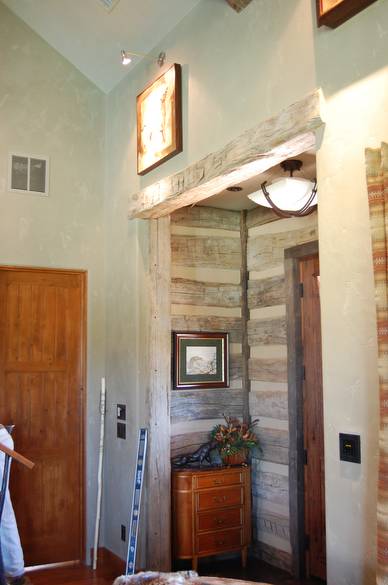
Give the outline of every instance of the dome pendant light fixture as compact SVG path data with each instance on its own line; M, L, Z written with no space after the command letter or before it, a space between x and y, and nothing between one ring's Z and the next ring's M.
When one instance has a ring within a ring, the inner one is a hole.
M310 214L314 211L317 204L317 182L315 178L313 182L303 178L293 178L293 172L301 170L303 164L301 160L292 159L281 162L281 166L284 171L290 173L289 177L278 179L267 187L267 180L261 186L261 190L249 195L247 197L259 205L273 209L277 215L284 218L305 216Z

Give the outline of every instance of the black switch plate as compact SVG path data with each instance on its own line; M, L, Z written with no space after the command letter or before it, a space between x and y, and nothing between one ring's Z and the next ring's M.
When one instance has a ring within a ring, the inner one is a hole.
M122 404L117 404L117 419L120 420L126 420L126 405Z
M121 525L121 539L124 543L126 540L126 529L125 525Z
M119 422L117 422L117 438L124 439L125 441L126 437L126 427L125 423Z
M339 433L340 460L345 461L361 464L361 450L360 435Z

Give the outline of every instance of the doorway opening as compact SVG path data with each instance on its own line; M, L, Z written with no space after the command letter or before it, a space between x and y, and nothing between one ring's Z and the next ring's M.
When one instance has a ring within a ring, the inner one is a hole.
M146 375L148 387L148 420L150 431L148 469L149 485L148 489L147 542L147 565L149 569L169 570L171 563L171 508L164 503L171 501L171 471L170 452L172 432L170 400L171 366L171 302L172 296L171 281L173 264L172 260L170 215L177 210L193 206L237 184L258 176L288 158L299 158L302 153L319 149L324 131L324 123L321 117L322 93L318 90L291 105L280 113L245 132L224 147L180 171L153 184L130 196L128 214L129 218L149 219L149 252L148 256L150 291L146 326L150 341L146 358L147 368ZM260 526L266 531L274 529L280 533L266 535L260 553L290 570L292 551L289 539L288 454L287 359L280 348L275 361L280 357L280 367L273 375L283 378L272 388L280 400L279 411L282 417L287 410L287 418L277 426L275 435L270 433L272 452L283 459L280 464L269 464L265 481L271 481L271 473L280 476L273 479L282 492L279 503L270 500L272 511L280 517L281 524L263 521ZM283 300L280 308L270 310L269 318L278 321L281 344L285 345L285 306ZM313 228L307 227L308 233L296 241L280 235L280 241L288 245L281 247L281 255L277 258L283 267L283 248L316 239ZM253 357L252 366L263 360L276 367L270 354L273 349L260 351ZM267 267L262 267L260 277L266 278L268 285L283 275ZM280 444L273 445L273 436L279 438ZM285 287L276 287L277 294ZM276 547L281 540L281 549ZM260 371L268 372L264 366ZM271 241L274 234L268 234ZM182 225L182 235L186 228ZM268 338L264 330L264 339Z
M0 270L0 400L1 421L4 425L15 424L14 437L16 449L35 462L34 470L26 470L14 464L11 475L11 492L27 566L41 565L84 560L84 404L86 337L86 273L82 271L12 267L2 266Z
M314 241L285 250L286 286L288 291L287 316L288 342L289 420L290 446L290 535L293 553L293 562L294 574L298 577L315 577L326 581L325 495L324 446L323 415L322 366L320 308L319 295L319 265L318 242Z
M265 180L273 182L283 172L279 164L261 175L240 183L231 191L225 190L193 206L178 210L170 217L171 251L171 327L173 331L227 331L230 336L230 387L226 389L170 392L171 454L175 456L193 451L208 440L209 431L213 426L222 422L223 413L242 419L246 417L257 421L255 428L261 451L251 456L252 509L252 541L251 554L252 568L261 560L290 572L294 569L289 528L289 447L286 312L287 288L285 284L284 250L308 242L315 242L318 236L317 211L300 218L281 218L270 210L252 203L248 196ZM316 173L314 151L300 154L304 162L305 176L312 178Z

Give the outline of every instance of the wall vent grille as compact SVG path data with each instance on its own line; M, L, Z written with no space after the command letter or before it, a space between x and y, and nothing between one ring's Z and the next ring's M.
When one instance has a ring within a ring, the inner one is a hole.
M118 4L119 0L99 0L99 1L105 8L109 13L117 4Z
M48 185L49 161L48 157L12 153L9 156L9 186L9 191L13 192L34 194L43 195L48 195Z

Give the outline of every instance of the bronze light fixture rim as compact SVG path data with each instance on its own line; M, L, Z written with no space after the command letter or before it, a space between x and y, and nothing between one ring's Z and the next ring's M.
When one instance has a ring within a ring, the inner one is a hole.
M306 203L298 210L288 210L279 208L272 200L266 186L269 182L265 181L261 184L261 189L266 199L270 206L277 215L283 218L298 217L303 217L309 215L315 211L317 207L317 204L311 205L317 193L317 179L314 177L312 191ZM293 172L302 170L303 162L299 159L288 159L281 162L280 165L284 172L289 172L291 179L293 176Z

